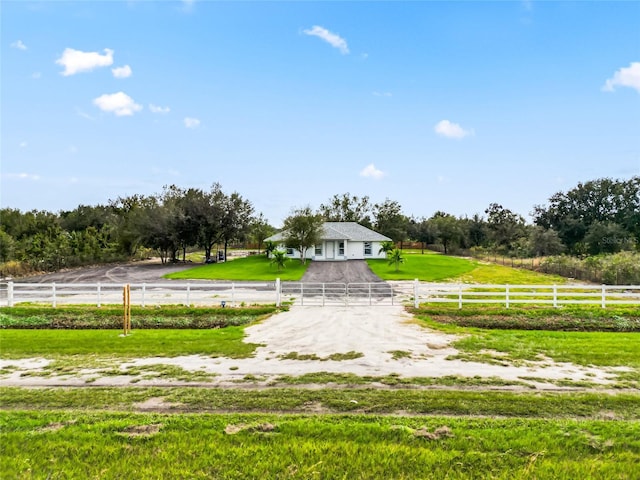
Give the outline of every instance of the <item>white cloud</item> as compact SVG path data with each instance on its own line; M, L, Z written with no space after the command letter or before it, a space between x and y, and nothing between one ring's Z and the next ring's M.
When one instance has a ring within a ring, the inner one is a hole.
M388 92L382 92L374 91L373 94L374 96L381 97L392 97L392 93Z
M66 48L61 57L54 63L64 66L65 70L60 74L67 76L82 72L88 72L98 67L103 67L113 65L113 55L114 51L110 49L104 49L104 56L97 52L85 52L69 48Z
M473 130L466 130L462 128L459 124L453 123L447 120L442 120L435 125L434 129L437 134L448 138L461 139L467 136L474 134Z
M163 107L152 104L149 104L149 110L153 113L161 114L165 114L170 112L170 108L167 106L168 107Z
M184 124L186 128L190 128L193 129L197 128L200 124L201 123L199 119L190 117L185 117L184 120Z
M303 30L303 33L310 36L316 36L320 38L334 47L340 50L341 54L348 54L349 51L346 40L345 40L338 35L320 26L314 26L310 29Z
M116 78L127 78L131 76L132 74L132 70L130 66L126 65L122 67L117 67L112 69L113 76Z
M8 174L3 174L2 176L7 179L22 180L28 180L35 181L40 180L40 176L36 174L24 173L6 173Z
M79 116L88 120L94 120L96 119L80 109L76 107L76 114Z
M40 79L42 75L41 72L33 72L31 76L32 79Z
M640 93L640 62L632 62L628 68L623 67L614 73L613 78L607 79L604 85L601 90L610 92L614 91L616 86L633 88Z
M23 142L20 142L19 146L22 148L24 148L28 146L28 143L25 141L21 141Z
M93 100L94 104L103 111L113 113L117 116L131 116L136 112L142 110L143 107L135 102L132 98L123 92L119 92L112 94L104 94Z
M21 50L27 50L27 46L20 40L18 40L16 41L11 43L10 46L10 47Z
M384 177L386 174L382 171L376 168L374 164L369 164L360 172L360 176L364 177L371 178L378 180Z

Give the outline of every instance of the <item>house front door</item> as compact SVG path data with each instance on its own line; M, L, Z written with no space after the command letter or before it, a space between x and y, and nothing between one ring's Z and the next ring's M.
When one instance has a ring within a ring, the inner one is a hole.
M333 241L327 241L326 244L326 259L334 259L335 257L335 242Z

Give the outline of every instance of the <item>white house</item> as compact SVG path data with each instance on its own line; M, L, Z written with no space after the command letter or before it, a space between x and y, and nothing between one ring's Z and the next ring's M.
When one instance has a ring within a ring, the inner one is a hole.
M308 249L306 253L306 258L318 261L335 261L356 259L385 258L385 253L380 251L382 242L392 241L391 239L355 222L324 222L321 243ZM287 232L280 232L264 240L274 242L284 246L284 240ZM287 255L292 258L300 258L300 251L287 247Z

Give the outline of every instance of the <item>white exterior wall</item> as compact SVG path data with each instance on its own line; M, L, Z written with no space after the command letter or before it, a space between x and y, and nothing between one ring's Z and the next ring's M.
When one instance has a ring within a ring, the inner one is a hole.
M306 250L306 258L311 260L322 261L328 260L332 261L353 260L358 259L379 258L383 259L386 258L384 252L378 253L380 250L382 242L372 242L372 254L365 257L364 252L364 242L360 241L344 241L345 247L345 254L340 256L339 249L339 240L334 241L335 247L335 254L333 259L327 258L326 241L323 242L322 255L315 256L315 246ZM299 259L301 255L299 251L293 248L293 253L287 256L291 258ZM282 243L279 248L286 249Z

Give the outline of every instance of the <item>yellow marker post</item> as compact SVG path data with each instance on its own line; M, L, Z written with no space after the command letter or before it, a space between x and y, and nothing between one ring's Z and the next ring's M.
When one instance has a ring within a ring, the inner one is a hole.
M131 333L131 313L130 290L130 285L128 284L123 287L123 335L125 336Z

